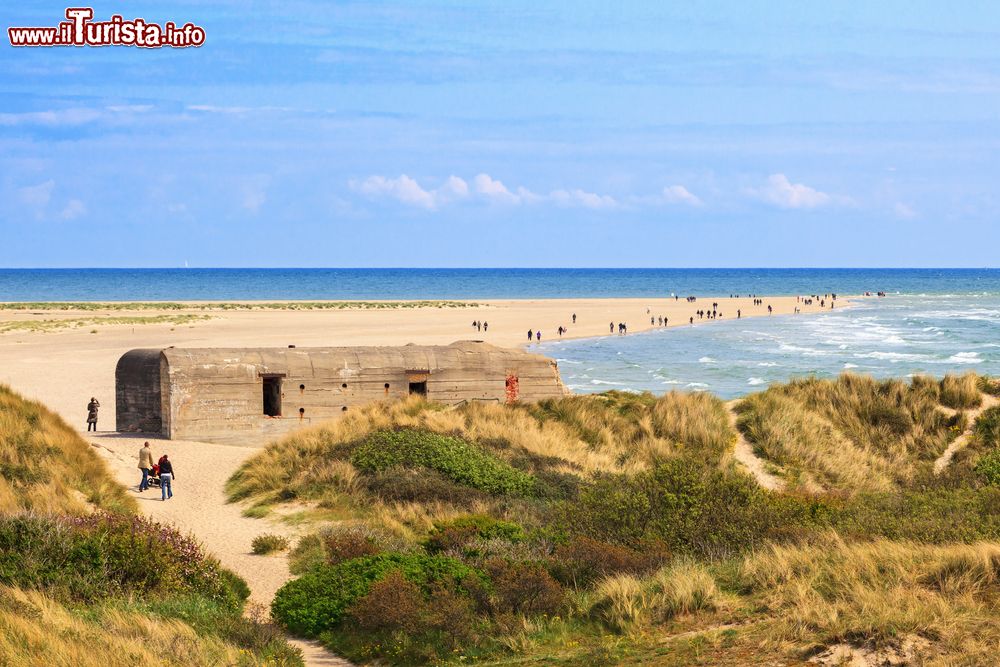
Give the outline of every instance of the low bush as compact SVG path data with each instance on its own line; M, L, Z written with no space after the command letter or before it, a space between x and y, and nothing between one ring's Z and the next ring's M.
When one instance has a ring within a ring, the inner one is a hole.
M0 516L0 583L44 590L64 599L91 601L117 596L196 593L231 610L240 609L248 593L244 582L221 568L217 561L205 555L198 543L173 528L141 517L114 515L89 515L85 517L49 518L26 516Z
M516 469L479 448L459 438L421 430L402 429L393 431L377 431L366 438L354 451L350 461L358 470L370 474L399 466L409 468L425 468L437 471L453 481L495 495L527 496L531 494L535 483L533 477Z
M368 593L357 600L348 611L350 627L339 633L327 634L333 647L349 655L368 658L375 657L396 664L411 664L438 661L475 642L476 616L472 599L444 586L437 585L427 594L398 571L392 571L382 579L374 583Z
M424 544L428 552L435 553L464 550L473 542L479 540L502 540L513 543L525 540L525 530L517 523L495 519L485 515L468 515L444 522L437 522Z
M992 448L1000 448L1000 406L996 406L983 411L979 416L975 422L973 432L980 446Z
M408 502L425 503L439 501L464 506L489 498L489 494L474 488L457 483L440 472L424 468L412 469L396 466L369 475L365 475L361 483L367 492L386 502Z
M599 579L618 574L645 574L657 568L669 558L669 550L663 542L651 542L640 544L636 549L602 541L578 534L564 544L558 546L551 560L550 568L556 579L568 585L586 586Z
M320 566L285 584L277 593L272 603L272 612L277 619L295 633L311 637L336 628L344 619L348 609L358 600L368 594L373 584L387 576L390 572L397 571L407 580L428 594L435 588L442 587L458 593L470 593L473 588L486 586L487 582L485 575L455 559L447 557L410 554L385 553L349 560L334 566Z
M260 555L264 555L285 550L289 548L289 543L288 539L282 536L271 534L262 534L253 539L251 545L252 553Z
M1000 486L1000 449L994 449L981 457L974 467L975 472L979 474L988 484L995 486Z
M556 613L562 605L565 595L561 586L539 562L511 562L501 559L493 559L485 565L491 580L494 592L493 601L493 612L531 615Z

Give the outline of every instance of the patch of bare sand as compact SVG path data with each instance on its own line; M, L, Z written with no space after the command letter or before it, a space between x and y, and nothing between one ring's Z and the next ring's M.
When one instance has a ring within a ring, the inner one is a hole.
M245 459L258 452L257 448L128 436L108 433L93 435L87 438L104 457L120 482L132 489L144 514L158 521L173 524L183 531L190 532L226 567L241 575L247 582L251 591L250 602L268 608L277 590L291 578L286 554L261 556L251 553L251 542L258 534L267 533L284 535L294 544L299 532L288 525L267 520L243 517L241 505L226 503L224 483ZM176 474L172 499L162 501L161 489L153 488L141 493L136 491L141 475L137 467L138 452L145 440L150 442L156 459L164 453L169 455ZM334 655L315 642L293 640L302 651L307 665L345 667L351 664Z
M969 411L967 415L969 425L965 431L953 440L942 454L934 461L933 470L935 475L941 474L951 462L955 454L966 446L972 434L977 418L986 410L1000 404L1000 400L990 394L982 394L982 402L980 407ZM938 407L943 410L950 410L942 406ZM957 411L952 410L951 414L954 415Z

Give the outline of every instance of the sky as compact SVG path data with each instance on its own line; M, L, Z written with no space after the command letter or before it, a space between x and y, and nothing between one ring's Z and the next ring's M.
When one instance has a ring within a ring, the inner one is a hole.
M1000 241L1000 4L988 2L697 2L408 2L134 0L93 4L96 21L113 15L204 27L207 41L199 48L70 47L12 48L4 34L0 48L0 267L895 267L996 267ZM3 26L54 26L64 18L65 3L23 0L0 7Z

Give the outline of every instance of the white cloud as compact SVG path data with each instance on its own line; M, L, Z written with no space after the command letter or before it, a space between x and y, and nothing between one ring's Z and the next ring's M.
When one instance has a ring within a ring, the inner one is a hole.
M663 201L670 204L677 203L681 203L699 207L703 203L701 199L692 193L684 185L670 185L663 188L662 193L662 197Z
M767 184L759 188L751 188L747 190L748 194L761 200L782 208L799 209L817 208L831 203L832 199L830 195L800 183L791 183L785 174L777 173L769 176Z
M452 175L440 187L433 189L423 187L414 179L404 174L395 179L375 174L362 181L349 181L350 189L372 198L390 198L410 206L432 210L459 200L468 199L503 205L524 205L548 201L563 206L580 206L593 209L605 209L617 206L618 202L612 197L577 189L568 190L562 189L553 191L547 195L540 195L524 187L509 188L501 181L485 173L479 173L471 180L471 185L459 177Z
M72 220L84 215L87 211L86 205L80 199L70 199L60 213L59 217L64 220Z
M910 206L902 202L897 202L893 207L893 212L896 217L901 219L908 220L916 218L918 216L918 212Z
M87 124L101 119L103 115L99 110L83 108L74 108L72 109L14 113L0 113L0 125L7 126L15 126L29 124L33 125L58 126L69 126Z
M617 206L617 201L612 197L584 191L579 189L575 189L570 191L564 190L556 190L550 193L549 198L561 206L582 206L586 208L594 209L611 208Z
M28 206L38 209L42 209L46 207L50 200L55 184L54 180L49 180L33 186L26 186L18 189L18 196L22 203Z

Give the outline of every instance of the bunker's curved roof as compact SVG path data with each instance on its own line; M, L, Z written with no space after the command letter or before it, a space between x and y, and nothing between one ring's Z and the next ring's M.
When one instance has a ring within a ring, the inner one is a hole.
M501 370L506 366L540 365L549 366L555 363L546 357L517 350L501 348L479 341L459 341L448 345L440 346L342 347L246 348L168 348L161 351L170 370L182 370L197 376L199 370L217 377L226 374L241 375L247 372L285 374L298 376L323 375L342 369L399 369L432 372L437 369L482 367Z

